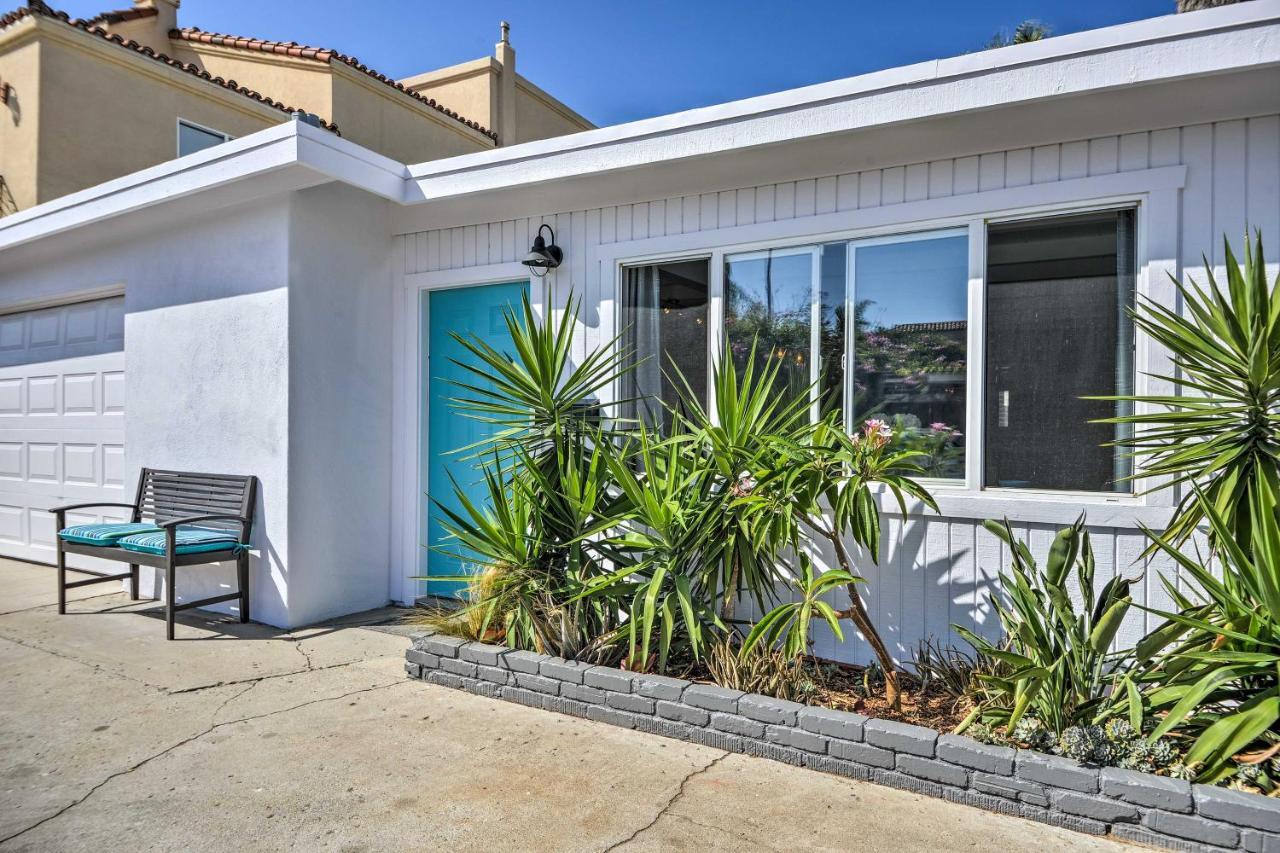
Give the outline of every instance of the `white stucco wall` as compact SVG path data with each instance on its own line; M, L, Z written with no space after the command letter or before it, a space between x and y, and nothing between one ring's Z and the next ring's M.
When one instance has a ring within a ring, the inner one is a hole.
M288 622L287 580L288 410L288 199L233 208L164 225L162 219L150 219L88 241L74 234L53 240L23 264L0 267L0 300L54 298L119 284L125 285L126 492L131 500L141 466L212 472L256 474L261 481L251 573L253 617L276 625ZM177 587L180 601L215 595L235 579L233 564L181 570ZM160 592L144 569L144 592Z
M289 429L290 623L309 624L327 617L385 605L388 601L390 483L392 282L386 202L352 188L333 184L294 193L290 229L289 354Z
M166 217L153 211L119 219L106 228L57 236L0 268L0 305L39 299L67 299L108 286L125 286L126 492L131 500L140 467L258 475L260 483L251 565L253 620L290 628L387 602L390 478L390 236L383 201L354 189L330 184L209 213ZM179 602L216 595L234 585L234 564L181 569L177 586ZM161 595L164 587L144 568L143 594ZM234 601L213 608L234 613Z

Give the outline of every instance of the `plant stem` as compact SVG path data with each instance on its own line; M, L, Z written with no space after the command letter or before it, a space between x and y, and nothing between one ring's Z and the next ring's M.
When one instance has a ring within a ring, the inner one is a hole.
M866 609L856 584L851 583L846 586L850 597L850 607L837 615L849 618L871 646L885 677L885 697L893 710L901 710L901 695L898 682L896 666ZM841 569L851 575L858 576L838 531L828 529L805 519L806 523L818 531L832 543Z

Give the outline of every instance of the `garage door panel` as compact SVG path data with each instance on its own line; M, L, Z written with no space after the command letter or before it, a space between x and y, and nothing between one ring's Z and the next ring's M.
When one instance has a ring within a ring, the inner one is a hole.
M124 298L120 297L0 316L0 555L44 562L56 561L55 520L49 509L60 505L95 502L123 502L133 498L132 490L126 490L124 463L124 422L125 400L123 337ZM91 509L68 515L69 524L126 520L123 510ZM106 562L72 556L68 562L87 568L107 568Z

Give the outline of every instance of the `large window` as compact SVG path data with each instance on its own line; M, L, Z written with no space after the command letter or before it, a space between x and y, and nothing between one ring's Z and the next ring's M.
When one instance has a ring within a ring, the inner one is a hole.
M920 452L930 477L961 478L964 473L964 436L968 270L967 233L950 231L906 237L833 243L817 246L731 255L726 259L726 334L732 355L741 367L755 347L757 362L779 361L779 386L790 394L809 392L816 417L835 410L850 419L855 428L871 418L891 424L898 444ZM850 312L854 319L851 337L844 318Z
M900 234L724 254L722 291L708 293L710 262L700 260L624 268L622 295L625 344L636 353L641 365L625 382L626 414L654 425L668 423L661 404L680 405L676 387L662 372L678 369L704 403L712 348L720 343L706 328L722 319L726 352L738 368L776 369L778 393L806 397L812 418L838 417L854 432L873 419L889 425L897 449L915 452L928 477L983 488L1131 494L1132 459L1111 444L1131 436L1131 427L1099 422L1132 413L1132 405L1089 398L1133 395L1135 380L1135 331L1128 310L1134 302L1136 209L1124 208ZM970 240L983 232L987 238L983 291L971 279ZM984 352L970 352L969 340L983 340ZM974 459L975 437L982 440L981 463ZM723 308L722 318L708 312L709 305Z
M177 154L180 157L210 148L228 141L233 138L222 132L200 126L188 121L180 119L178 123Z
M705 407L708 375L708 352L707 319L709 262L704 259L624 268L621 318L624 350L634 355L635 367L623 377L621 416L644 422L647 426L664 428L670 425L669 407L678 409L682 404L683 384Z
M1090 422L1128 412L1125 405L1081 398L1091 395L1133 394L1133 324L1125 310L1132 304L1134 288L1134 210L1125 210L994 225L988 231L986 311L985 431L985 485L989 487L1129 492L1130 461L1122 451L1103 445L1122 435L1115 426Z
M968 237L962 232L853 245L855 338L853 346L853 415L856 424L871 418L883 419L893 428L895 440L906 449L917 451L930 477L962 479L965 472L965 446L968 255Z

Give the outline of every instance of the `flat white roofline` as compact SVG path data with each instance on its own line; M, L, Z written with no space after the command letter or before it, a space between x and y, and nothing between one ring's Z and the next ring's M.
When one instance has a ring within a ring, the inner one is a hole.
M892 68L843 79L512 146L408 166L412 178L428 178L624 142L802 108L923 84L977 77L990 72L1044 64L1055 60L1273 22L1280 18L1280 0L1255 0L1234 5L1149 19L1026 43Z
M398 203L404 199L408 171L403 164L296 119L175 160L168 161L0 218L0 250L165 202L242 183L247 197L339 180Z
M408 166L296 120L92 187L0 219L0 251L89 224L202 192L213 192L224 204L338 180L407 207L424 203L704 156L905 123L1141 84L1280 66L1280 0L1254 0L1236 5L1164 17L871 73L851 78L575 134Z

